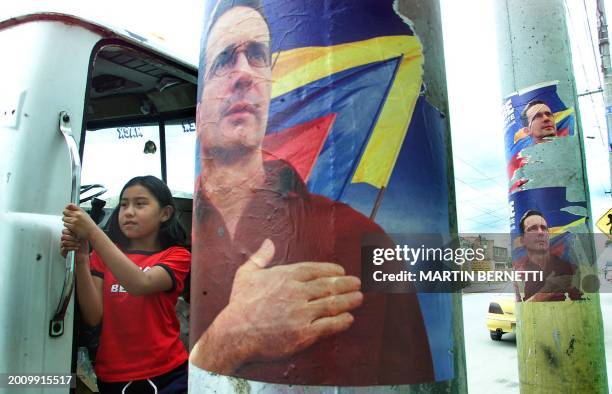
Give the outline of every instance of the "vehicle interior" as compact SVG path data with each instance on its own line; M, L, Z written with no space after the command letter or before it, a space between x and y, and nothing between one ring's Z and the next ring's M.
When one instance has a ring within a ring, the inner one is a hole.
M116 204L121 187L131 178L138 175L154 175L165 181L172 191L179 206L179 218L186 229L190 232L193 183L195 172L195 113L197 82L197 69L187 67L125 43L114 41L99 46L92 59L84 119L85 128L81 137L80 153L82 158L81 193L81 203L100 225L104 225Z
M195 119L197 80L197 69L185 65L119 40L108 40L99 44L92 55L85 103L83 127L79 150L82 161L81 182L81 205L101 227L105 226L112 211L118 203L120 190L128 180L138 175L153 175L163 180L170 188L177 204L178 218L189 235L191 230L192 199L195 175L196 132ZM80 381L91 393L96 391L91 360L95 360L99 328L91 328L80 322L77 311L76 333L73 349L74 370L81 370ZM181 323L181 338L187 347L188 335L188 310L189 292L187 279L186 289L177 306L177 314Z

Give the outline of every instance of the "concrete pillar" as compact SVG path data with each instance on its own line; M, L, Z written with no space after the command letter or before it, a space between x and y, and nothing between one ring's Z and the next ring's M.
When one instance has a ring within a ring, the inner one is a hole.
M332 113L335 117L333 127L305 183L310 193L345 203L365 216L370 217L389 235L416 233L453 234L457 230L450 133L439 0L354 0L272 1L264 0L262 9L271 28L273 60L271 99L266 138ZM426 343L413 343L412 347L430 346L434 374L428 381L388 383L372 381L359 388L355 385L309 385L308 376L331 370L348 371L362 367L371 352L377 353L380 349L362 349L360 356L354 357L334 348L332 340L328 349L315 349L312 361L289 364L282 374L265 379L244 379L240 371L227 376L192 367L190 371L190 392L333 393L407 393L434 392L467 393L467 385L460 294L410 294L418 299L427 333ZM207 268L202 262L211 242L200 241L206 231L194 221L191 314L192 347L211 322L197 316L205 308L212 292L202 290ZM385 324L384 320L369 327L362 343L387 333L380 330ZM413 332L410 321L414 309L402 308L401 332ZM388 174L378 176L376 165L394 155ZM422 369L429 360L429 356L404 365L409 371ZM377 375L385 376L385 360L397 363L392 357L381 352ZM395 150L387 156L371 143L378 138L386 150L393 141ZM288 244L301 234L297 225L294 234L285 234ZM383 340L403 346L402 335ZM281 384L296 376L307 383ZM208 0L206 8L209 15L217 1ZM207 132L205 122L198 122L199 133ZM347 157L355 162L343 173ZM243 245L233 244L235 250L248 249ZM372 117L362 118L367 111L372 111ZM206 15L204 25L205 35L209 19ZM371 89L388 85L380 92ZM320 232L329 231L324 222ZM222 237L225 231L217 231L215 236ZM370 215L374 205L376 215Z
M563 0L522 1L518 0L500 0L496 2L497 29L501 90L503 96L506 133L506 154L509 178L509 198L511 205L511 233L513 241L513 262L516 268L528 259L521 242L519 221L528 208L542 211L549 226L551 253L565 253L572 256L572 263L579 271L573 278L572 285L579 289L585 300L573 300L542 302L517 302L517 341L521 392L582 392L607 393L606 368L599 297L593 279L596 272L593 241L590 234L591 218L578 104ZM527 127L521 123L520 114L527 103L534 99L543 99L555 114L556 136L535 145ZM562 251L553 252L553 246Z

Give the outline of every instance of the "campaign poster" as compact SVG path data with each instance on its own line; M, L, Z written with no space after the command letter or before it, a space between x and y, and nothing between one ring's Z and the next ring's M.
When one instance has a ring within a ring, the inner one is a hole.
M595 385L605 379L605 360L597 345L603 341L602 325L598 294L599 282L596 271L591 224L588 212L587 187L580 150L577 116L574 109L563 102L557 93L557 80L528 87L508 97L504 104L506 153L508 166L512 253L512 263L515 271L523 273L525 277L515 282L517 349L521 387L546 387L556 390L563 390L576 384L581 376L589 376L588 381Z
M446 381L454 378L453 303L449 294L418 294L417 290L392 293L363 290L361 251L364 238L374 235L389 248L411 233L450 233L447 168L446 121L443 114L426 100L423 76L424 58L422 44L406 17L398 15L391 0L303 1L210 0L206 3L200 54L197 114L197 144L192 243L192 267L190 327L191 369L263 382L291 385L344 386L402 385Z
M548 301L583 300L585 295L581 286L580 266L588 267L592 260L588 238L579 234L588 234L587 205L579 146L575 130L576 121L574 109L565 105L557 94L557 82L551 81L524 89L507 98L504 105L506 150L511 214L512 259L515 270L541 272L537 277L531 278L520 284L517 294L518 301Z

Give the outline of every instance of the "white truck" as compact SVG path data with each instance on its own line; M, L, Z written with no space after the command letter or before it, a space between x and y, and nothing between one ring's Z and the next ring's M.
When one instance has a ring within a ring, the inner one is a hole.
M151 174L162 178L178 196L183 223L190 227L194 169L197 68L156 47L148 40L135 34L107 27L65 14L37 13L0 21L1 76L0 102L0 354L0 391L12 392L13 384L28 382L26 393L46 392L54 380L14 378L30 374L69 375L75 371L77 342L73 284L74 264L72 255L65 259L59 254L59 240L62 227L61 212L68 201L78 202L82 185L94 184L87 197L106 191L101 197L112 200L126 181L137 175ZM104 201L96 200L94 212L99 218L115 204L103 208Z

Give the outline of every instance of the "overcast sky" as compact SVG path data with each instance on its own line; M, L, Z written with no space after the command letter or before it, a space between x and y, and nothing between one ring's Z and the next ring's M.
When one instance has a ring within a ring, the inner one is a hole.
M460 232L508 232L507 182L505 168L502 121L500 107L499 72L496 60L495 20L491 0L442 0L442 14L445 39L445 55L452 136L459 228ZM163 38L163 44L193 63L197 62L201 18L204 0L176 0L171 2L156 0L114 0L92 1L50 0L22 0L9 2L4 0L0 12L0 18L37 10L51 10L65 11L134 31ZM600 217L612 206L609 192L610 184L607 145L607 136L602 98L601 94L587 96L581 100L581 112L588 169L593 216ZM573 7L569 24L570 33L579 45L574 45L574 67L579 93L600 88L596 60L599 55L587 39L586 16L581 0L569 3ZM591 30L596 29L596 18L590 15ZM587 0L587 5L593 5L595 0Z

